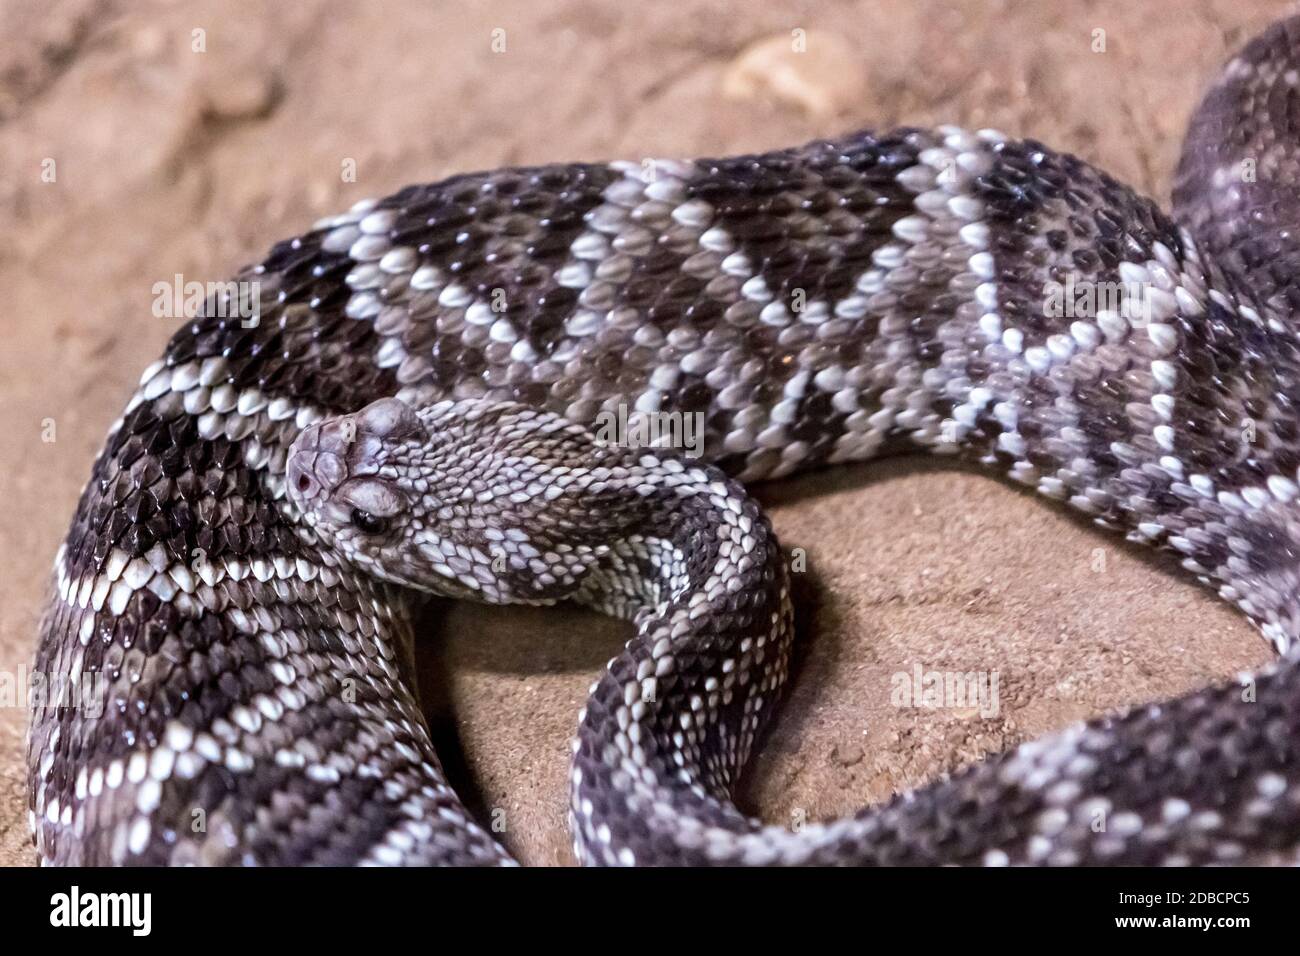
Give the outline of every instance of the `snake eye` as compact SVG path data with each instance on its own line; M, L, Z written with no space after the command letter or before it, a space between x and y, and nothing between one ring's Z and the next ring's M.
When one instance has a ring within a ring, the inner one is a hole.
M354 527L366 534L379 534L385 532L389 525L388 519L375 516L369 512L354 508L351 514L351 522Z

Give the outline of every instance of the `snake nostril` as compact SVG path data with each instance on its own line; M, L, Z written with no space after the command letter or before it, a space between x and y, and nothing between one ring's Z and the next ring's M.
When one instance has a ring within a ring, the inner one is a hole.
M311 478L305 474L300 473L297 480L297 487L299 491L305 492L311 487Z

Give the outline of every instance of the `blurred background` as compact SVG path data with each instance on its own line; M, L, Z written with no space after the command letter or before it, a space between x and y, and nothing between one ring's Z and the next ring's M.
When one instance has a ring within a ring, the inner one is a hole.
M405 185L484 167L575 160L724 154L780 147L857 128L954 122L1034 138L1079 154L1165 203L1186 117L1228 53L1292 4L1233 0L966 2L906 0L638 4L587 0L414 2L191 3L112 0L0 0L0 496L0 864L30 864L24 760L25 713L2 690L29 662L52 561L104 433L178 322L153 316L155 282L221 280L319 217ZM743 805L772 822L835 817L1033 736L1121 705L1168 696L1265 660L1266 646L1242 620L1152 560L1027 496L979 476L899 460L764 489L784 545L807 550L808 649L779 722L744 790ZM440 748L472 807L505 823L504 841L529 864L571 862L564 816L568 745L587 686L628 635L621 626L578 611L512 611L446 604L432 610L421 639L422 688ZM891 707L890 676L921 667L999 672L999 715Z

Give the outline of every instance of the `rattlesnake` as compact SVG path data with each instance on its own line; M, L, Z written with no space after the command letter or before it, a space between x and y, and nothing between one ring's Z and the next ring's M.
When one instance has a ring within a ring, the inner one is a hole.
M111 430L59 555L35 671L105 681L105 712L51 705L34 709L29 748L31 822L39 855L51 863L500 863L510 858L447 786L411 688L411 587L501 601L576 598L636 621L637 635L592 689L574 749L571 814L578 857L592 863L1178 863L1295 861L1300 829L1300 673L1294 651L1300 566L1297 268L1300 19L1274 25L1228 65L1192 120L1174 191L1175 218L1079 159L990 131L902 129L730 159L511 168L412 187L321 222L238 277L256 290L257 322L225 314L220 296L172 338ZM1259 674L1038 740L849 819L790 830L759 825L734 807L729 796L784 683L790 640L787 571L769 525L742 484L867 458L897 446L967 455L1140 541L1166 548L1259 626L1283 656ZM586 428L606 413L701 415L704 456L597 442ZM1123 303L1071 315L1049 305L1055 289L1110 289L1128 290Z

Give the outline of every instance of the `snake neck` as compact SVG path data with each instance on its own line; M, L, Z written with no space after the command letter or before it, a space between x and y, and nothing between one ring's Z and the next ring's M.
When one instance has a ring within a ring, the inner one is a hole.
M613 832L631 822L662 834L665 848L678 820L714 820L742 833L757 828L729 803L736 781L786 682L794 631L787 565L769 521L741 486L712 468L678 471L646 523L654 534L631 537L613 545L603 567L587 582L586 602L637 620L637 634L597 683L580 720L571 790L577 854L586 862L627 863L632 842ZM627 804L608 815L599 811L613 795ZM675 845L676 863L696 862L686 847Z

